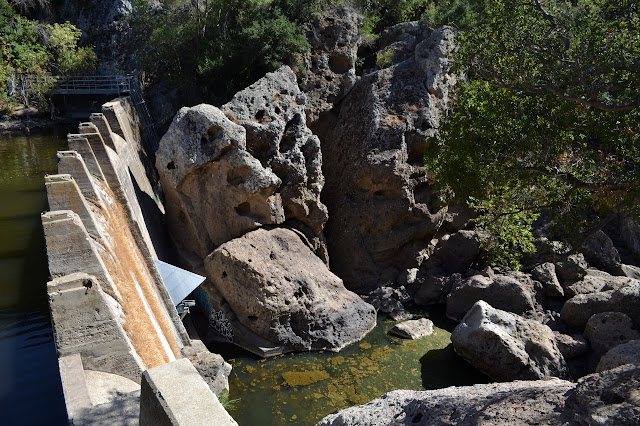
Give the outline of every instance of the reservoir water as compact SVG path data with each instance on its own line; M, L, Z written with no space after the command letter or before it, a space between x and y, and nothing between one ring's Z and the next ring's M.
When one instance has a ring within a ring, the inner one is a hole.
M48 271L40 213L47 209L44 181L44 174L56 172L56 151L66 148L66 129L61 128L53 131L43 132L33 132L32 136L0 135L0 403L1 423L7 425L65 425L67 421L46 295L46 283L48 279Z

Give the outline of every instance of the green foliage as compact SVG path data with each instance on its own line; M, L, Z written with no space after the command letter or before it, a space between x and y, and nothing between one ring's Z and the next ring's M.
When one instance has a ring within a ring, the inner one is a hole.
M381 69L387 68L388 67L392 65L392 60L394 53L395 52L391 49L386 49L388 50L379 51L376 55L376 65Z
M226 410L234 410L236 406L236 404L240 401L239 397L238 399L229 399L229 393L225 391L222 391L218 397L219 401Z
M478 23L479 15L484 6L484 0L437 0L428 2L423 13L419 19L434 29L446 25L450 25L462 29L470 29Z
M194 97L191 101L228 99L235 92L285 63L295 67L299 65L299 57L310 48L302 30L302 25L309 20L316 11L320 1L303 2L295 0L213 0L195 1L177 0L170 3L166 1L163 10L144 1L136 2L131 23L133 31L132 44L146 70L183 88L190 89Z
M35 20L29 19L17 13L12 6L12 3L22 11L47 3L42 1L31 1L11 2L0 0L0 44L1 48L0 65L0 110L10 112L18 100L26 104L33 102L45 110L49 106L45 98L51 86L50 76L88 73L93 72L97 63L97 58L92 47L77 47L82 32L70 23L44 25ZM36 78L37 83L33 83L27 92L17 90L21 74Z
M527 3L491 0L483 11L479 24L461 33L458 66L469 73L469 80L460 83L455 92L456 102L442 126L439 137L426 152L425 161L435 180L448 187L461 199L469 197L482 214L476 222L478 228L488 232L487 244L495 262L516 265L518 254L531 249L530 224L540 210L550 210L553 220L565 229L576 231L572 242L578 244L603 222L596 217L611 217L619 211L637 212L640 198L640 120L639 73L632 72L640 61L640 24L637 2L592 1L536 1Z

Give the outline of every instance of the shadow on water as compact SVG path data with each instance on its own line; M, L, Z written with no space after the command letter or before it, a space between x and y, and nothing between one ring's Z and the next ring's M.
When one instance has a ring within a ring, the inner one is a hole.
M437 389L452 386L463 386L482 383L490 383L494 381L489 377L477 370L458 355L455 351L451 343L444 348L431 350L420 358L421 369L422 385L426 390Z

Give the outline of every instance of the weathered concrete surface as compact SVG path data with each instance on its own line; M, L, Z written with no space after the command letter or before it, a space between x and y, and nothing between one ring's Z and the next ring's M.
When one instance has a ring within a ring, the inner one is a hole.
M78 185L83 195L86 199L96 201L101 200L96 187L95 176L90 173L85 162L83 157L76 151L60 151L57 153L58 167L58 174L68 174L72 176Z
M80 354L76 353L71 355L58 357L58 362L60 375L68 418L72 421L79 411L85 408L89 408L93 405L90 397L85 375Z
M181 359L146 371L143 374L140 404L140 415L139 422L140 426L183 426L208 424L219 426L238 425L229 415L189 360Z
M224 244L214 251L205 261L208 278L233 311L238 321L258 336L285 351L298 350L326 350L337 351L349 344L359 340L375 326L376 320L375 309L355 294L345 289L342 280L329 271L327 267L303 242L297 233L289 229L278 228L270 230L259 229ZM260 347L264 342L253 342L253 346Z
M57 175L45 175L45 184L47 195L48 204L51 211L66 210L70 210L78 214L87 232L95 238L99 238L100 234L95 218L90 207L72 176L68 174L61 174Z
M122 315L115 300L102 291L100 282L96 277L81 273L76 273L53 280L47 284L50 308L56 344L59 356L64 356L80 353L85 368L100 371L115 373L139 383L141 373L144 369L144 364L134 349L121 324L117 319Z
M455 351L472 365L496 380L534 380L551 376L567 378L568 374L565 361L557 346L553 332L549 327L535 321L526 319L514 314L494 308L484 301L477 301L452 333L451 338Z

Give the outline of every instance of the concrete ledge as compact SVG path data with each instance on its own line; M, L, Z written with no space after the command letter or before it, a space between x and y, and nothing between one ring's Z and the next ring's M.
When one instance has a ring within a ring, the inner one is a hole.
M174 362L150 369L144 372L142 377L139 425L144 426L178 426L204 425L231 426L237 424L226 411L215 395L189 360L183 358Z
M76 151L57 151L58 171L59 174L68 174L72 176L78 185L84 197L89 200L96 202L100 201L101 199L95 187L90 174L83 157Z
M66 408L69 419L72 420L80 410L91 407L92 403L90 398L80 354L67 355L58 359L60 375L62 384Z
M86 136L79 134L67 134L67 142L69 150L78 152L81 155L85 162L87 169L92 175L106 183L106 179Z
M60 174L56 175L45 175L45 184L50 211L65 210L70 210L79 215L87 231L96 239L100 239L101 237L91 210L74 179L70 174Z

